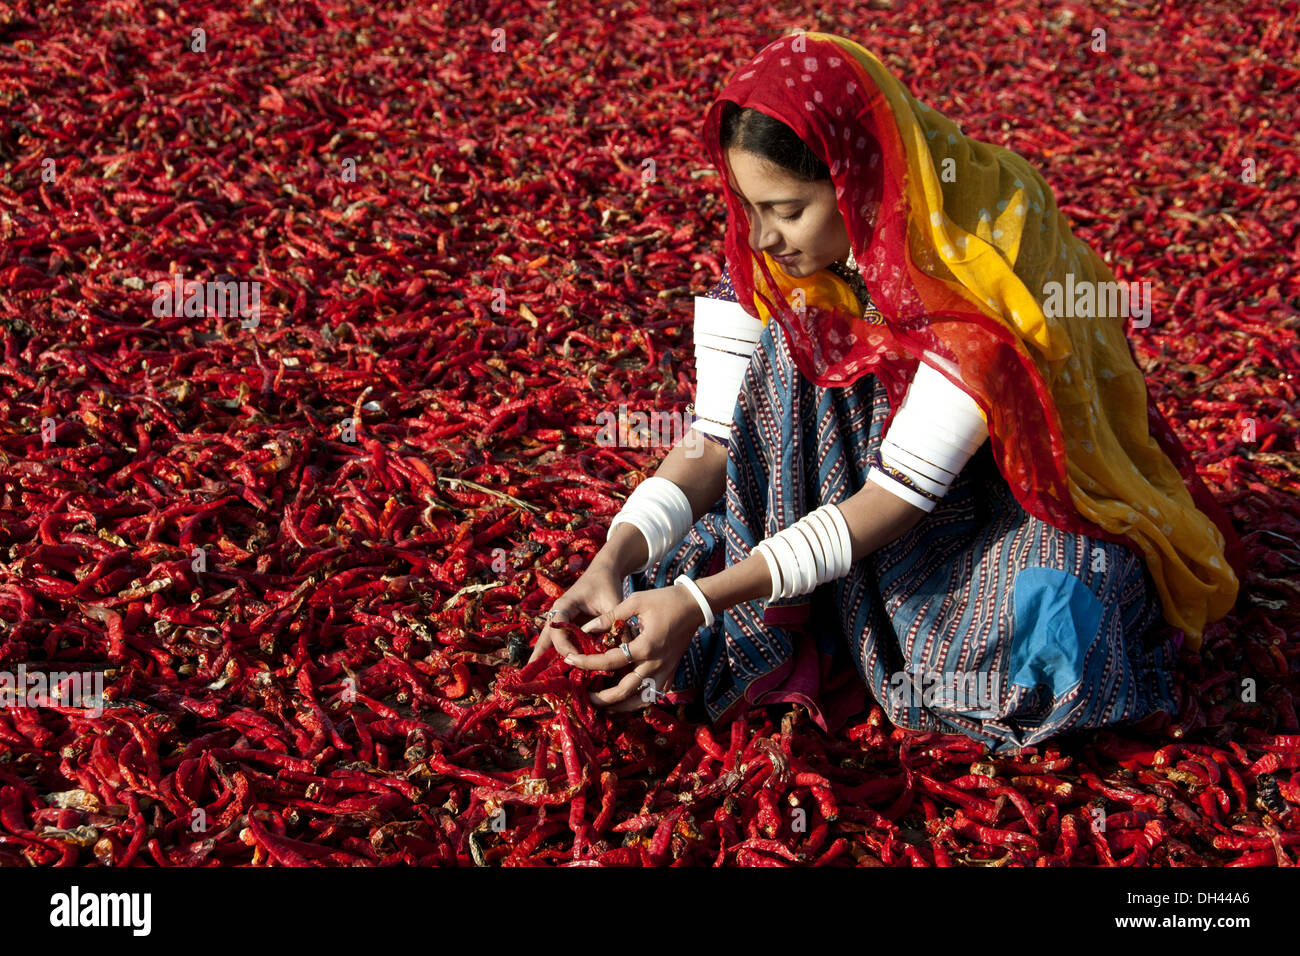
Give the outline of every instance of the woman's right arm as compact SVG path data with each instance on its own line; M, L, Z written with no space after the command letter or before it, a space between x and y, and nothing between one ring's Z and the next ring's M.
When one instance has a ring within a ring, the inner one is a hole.
M761 323L744 313L737 302L727 274L706 296L696 298L694 327L697 374L703 370L707 386L696 398L704 403L704 415L723 425L727 424L749 359L761 334ZM559 620L576 622L574 615L598 617L622 602L622 583L626 576L645 565L651 548L642 532L633 523L621 522L607 532L607 539L577 583L555 602L551 610L562 614ZM725 494L728 447L709 438L693 425L687 438L672 449L655 473L680 488L689 503L692 525L710 510ZM553 644L563 654L576 653L561 629L546 626L533 650L533 660Z
M728 456L728 449L696 432L692 441L683 440L674 447L655 473L656 477L665 478L680 487L691 504L692 524L709 511L724 494ZM648 556L648 544L640 530L629 523L620 523L609 535L605 544L592 560L591 567L614 573L619 580L644 564ZM701 452L697 457L691 454L692 447Z
M605 543L576 584L555 602L553 609L563 613L559 620L581 624L573 615L585 615L594 619L622 602L621 585L627 575L645 564L650 548L643 534L635 525L623 521L611 530ZM692 441L682 441L671 451L655 473L679 486L690 503L693 524L724 495L728 457L727 449L695 432ZM548 624L543 629L530 658L534 661L552 645L563 655L580 653L561 630Z

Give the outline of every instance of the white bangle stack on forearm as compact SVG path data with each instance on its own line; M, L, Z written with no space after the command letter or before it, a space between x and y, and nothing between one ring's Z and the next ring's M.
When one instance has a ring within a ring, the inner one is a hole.
M977 404L939 372L921 364L881 445L880 457L897 478L872 467L867 478L921 509L931 511L988 435L985 419ZM838 507L826 504L786 529L756 545L753 552L763 555L773 579L772 601L807 594L820 585L847 574L852 563L852 546L847 523Z
M835 505L825 505L791 526L759 543L753 550L765 558L773 583L770 601L810 593L818 586L847 574L851 564L852 549L848 526L841 511ZM620 523L629 523L638 528L647 541L648 559L635 573L642 573L662 558L689 531L692 516L689 501L679 487L667 479L651 476L640 484L610 524L610 531ZM711 624L712 612L695 587L691 589L705 614L706 622Z
M639 484L620 511L611 522L609 531L620 523L628 523L638 528L647 541L648 559L635 573L642 573L659 560L688 532L693 520L689 499L674 482L652 475ZM673 584L685 586L700 606L705 618L705 627L712 626L715 618L707 600L694 581L685 575L679 575Z
M847 523L841 511L834 505L823 505L791 526L757 544L752 552L762 555L768 566L773 582L773 590L769 602L809 593L822 584L846 575L852 563L852 546Z
M620 523L630 523L639 529L646 540L648 548L647 562L635 572L643 572L666 555L671 548L683 538L693 523L692 509L688 498L678 485L667 479L651 475L641 482L626 501L624 506L610 523L609 533Z

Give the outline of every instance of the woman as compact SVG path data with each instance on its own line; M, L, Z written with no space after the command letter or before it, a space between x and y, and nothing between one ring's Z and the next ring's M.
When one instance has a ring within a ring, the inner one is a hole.
M640 636L600 655L581 655L556 627L545 628L533 656L553 645L575 666L619 672L592 701L624 711L662 698L692 700L696 715L719 721L750 705L797 700L829 731L873 698L896 726L969 735L999 750L1016 749L1058 734L1176 709L1169 681L1179 638L1198 650L1205 625L1226 615L1237 595L1241 547L1149 396L1105 284L1114 277L1069 231L1045 182L1019 155L965 137L956 125L914 99L870 52L843 38L813 32L775 40L736 75L707 115L704 139L728 197L727 276L696 310L699 429L717 439L696 462L679 445L629 499L590 568L549 613L602 633L617 619L634 620ZM1061 288L1090 290L1092 308L1058 308ZM1151 625L1162 615L1180 634Z

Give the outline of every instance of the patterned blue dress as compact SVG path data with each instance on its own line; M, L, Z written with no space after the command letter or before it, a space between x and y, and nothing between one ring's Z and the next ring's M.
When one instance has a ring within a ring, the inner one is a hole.
M808 706L818 724L831 731L875 701L895 725L917 730L967 734L998 752L1012 751L1064 733L1141 719L1156 710L1176 711L1171 677L1178 649L1162 619L1159 594L1141 556L1126 546L1058 529L1026 512L1011 492L986 441L966 465L936 508L895 541L854 563L849 574L808 594L770 603L764 597L725 609L696 634L668 689L690 702L687 715L720 722L755 704L796 701ZM815 387L798 372L779 322L770 321L752 355L734 411L725 494L660 562L623 579L623 593L669 586L679 574L702 578L746 559L754 546L822 505L845 501L863 487L890 409L884 386L871 374L844 388ZM736 301L726 277L708 295Z

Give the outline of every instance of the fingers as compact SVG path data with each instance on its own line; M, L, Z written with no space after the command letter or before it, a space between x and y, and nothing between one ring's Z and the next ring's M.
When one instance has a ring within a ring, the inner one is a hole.
M625 712L638 710L660 703L667 692L667 686L674 676L672 668L667 667L654 673L648 678L642 678L637 692L631 697L622 701L609 706L610 712Z
M548 648L550 648L552 643L549 636L549 628L544 628L535 645L527 663L532 663L544 654Z
M628 650L632 655L631 662L621 649L617 647L599 654L587 655L578 653L566 655L564 659L567 664L583 669L613 671L642 662L638 655L644 648L638 646L640 639L628 644Z
M543 631L543 637L548 639L549 644L553 644L558 654L562 657L572 654L580 653L580 649L575 646L563 629L552 626L551 621L569 621L571 616L569 608L556 606L552 608L554 615L548 621Z
M602 653L587 655L582 653L576 648L564 655L566 663L583 669L596 670L617 670L648 658L648 649L638 636L628 643L632 657L631 663L618 646ZM629 619L635 616L639 603L634 596L587 622L582 628L586 633L601 634L611 630L615 621ZM633 628L639 634L643 633L643 629Z
M609 705L607 709L610 713L621 713L632 712L652 706L642 699L641 695L635 695L630 698L615 704Z
M596 670L615 670L641 663L650 658L651 648L638 618L633 623L633 629L639 634L628 642L628 651L631 655L630 659L619 646L601 653L589 655L573 654L564 656L566 663L583 669ZM635 618L634 613L628 620Z
M548 625L545 632L549 635L552 643L560 656L565 657L572 654L579 653L579 649L573 645L568 636L563 629L553 627Z
M643 677L634 668L630 670L615 684L609 687L589 693L589 698L595 706L606 706L630 700L636 700Z
M673 678L676 667L675 663L663 664L656 663L652 668L643 665L633 668L613 686L589 693L589 698L595 706L609 706L612 711L635 710L661 701L667 691L667 685Z

